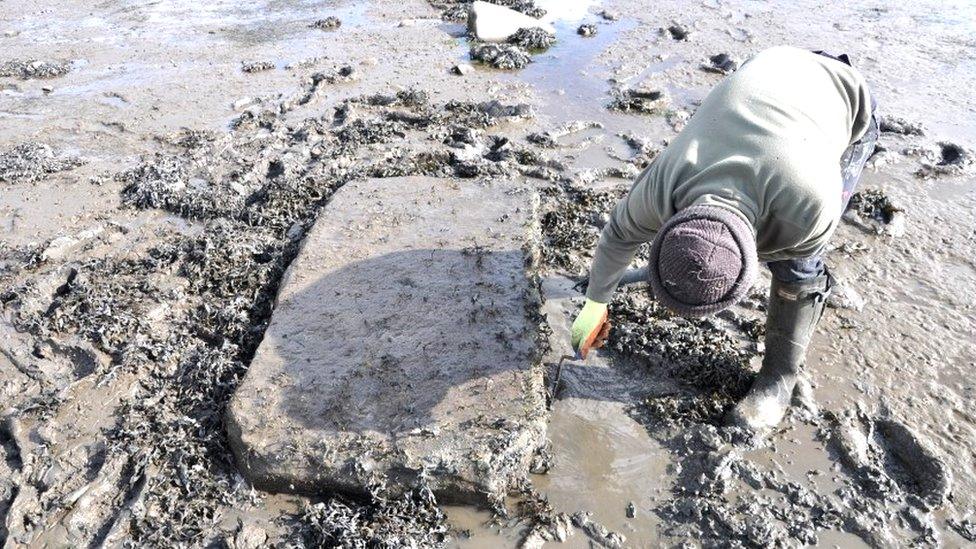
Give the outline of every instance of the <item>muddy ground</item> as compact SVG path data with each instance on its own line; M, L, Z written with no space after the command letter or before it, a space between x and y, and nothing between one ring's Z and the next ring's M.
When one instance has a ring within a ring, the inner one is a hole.
M973 369L976 364L976 224L972 149L976 144L974 7L963 3L918 2L896 7L861 0L834 7L813 2L663 1L505 2L554 22L558 40L547 49L525 49L530 62L521 70L451 69L473 61L455 2L165 2L115 0L99 3L4 0L0 2L0 500L0 539L8 545L438 546L539 545L565 536L567 546L757 545L964 546L975 543ZM545 307L549 369L568 348L568 327L582 299L577 290L608 209L734 63L777 43L849 53L874 87L887 130L862 182L863 193L832 242L830 264L845 286L814 338L807 367L812 393L767 442L749 441L717 420L746 389L761 357L765 282L737 309L702 322L676 319L650 301L640 285L619 294L611 308L615 329L608 349L584 363L565 362L549 425L550 455L494 509L439 506L428 489L391 499L380 484L368 500L267 494L250 488L233 463L223 425L226 406L263 335L282 274L317 215L327 215L330 193L355 178L412 175L519 180L539 192Z

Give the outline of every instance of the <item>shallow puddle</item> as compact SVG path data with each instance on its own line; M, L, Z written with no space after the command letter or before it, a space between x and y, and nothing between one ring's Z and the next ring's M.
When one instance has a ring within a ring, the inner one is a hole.
M628 404L581 398L565 398L555 403L549 428L549 437L553 446L554 464L548 475L534 475L533 483L540 492L546 495L555 508L569 512L582 511L592 513L593 520L635 541L657 539L658 519L653 510L669 488L671 480L667 470L669 459L668 451L651 438L645 428L627 415L625 408ZM627 517L630 504L634 507L633 518Z

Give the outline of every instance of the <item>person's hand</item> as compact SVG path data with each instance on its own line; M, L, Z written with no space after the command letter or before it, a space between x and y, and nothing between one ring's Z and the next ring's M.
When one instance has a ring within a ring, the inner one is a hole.
M607 304L586 299L585 304L573 323L571 330L571 343L578 359L585 359L591 348L599 348L604 344L609 334L610 326L608 319Z

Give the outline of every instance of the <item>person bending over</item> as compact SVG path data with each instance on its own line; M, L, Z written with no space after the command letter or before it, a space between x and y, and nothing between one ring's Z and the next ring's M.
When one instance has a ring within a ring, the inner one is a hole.
M636 179L630 191L616 205L598 243L588 281L585 304L572 325L572 343L579 356L592 341L602 339L609 301L641 244L652 242L647 277L656 300L681 317L701 317L721 311L742 299L754 284L759 262L765 262L772 273L762 367L747 395L726 415L727 422L756 432L776 426L788 410L811 336L823 312L831 282L822 256L876 143L878 131L873 102L864 78L850 65L847 58L782 46L761 51L711 91L676 139Z

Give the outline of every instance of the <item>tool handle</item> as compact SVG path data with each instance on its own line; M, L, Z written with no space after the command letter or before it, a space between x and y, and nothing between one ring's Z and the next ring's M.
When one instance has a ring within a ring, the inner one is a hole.
M608 313L604 311L598 328L593 330L586 338L580 346L576 357L579 361L585 359L590 350L594 348L599 348L604 345L609 335L611 324L608 319Z

